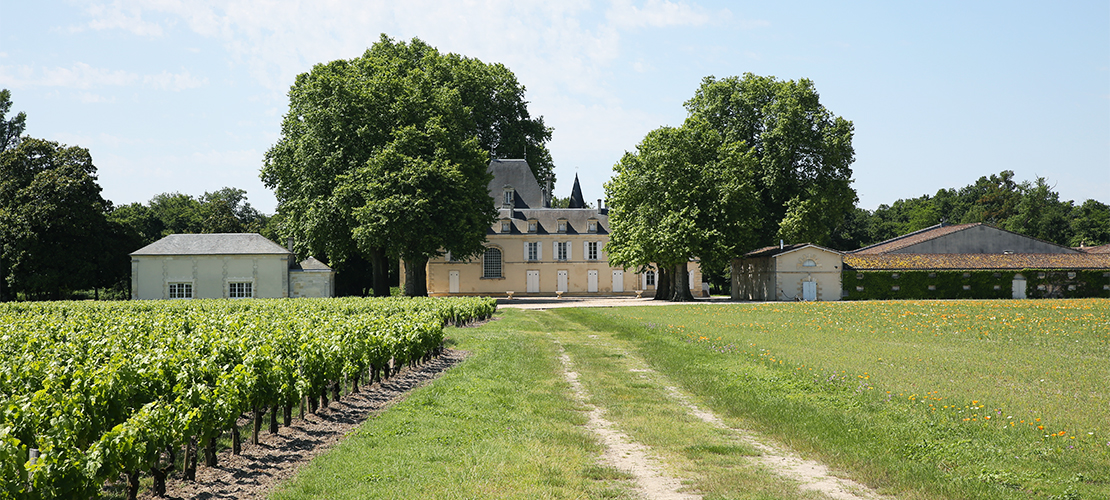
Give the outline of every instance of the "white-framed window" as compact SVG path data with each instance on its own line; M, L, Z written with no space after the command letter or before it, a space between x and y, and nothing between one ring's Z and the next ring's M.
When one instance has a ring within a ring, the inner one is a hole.
M177 282L168 284L169 299L193 299L193 284L190 282Z
M502 255L500 249L491 247L486 250L483 256L483 278L502 278Z
M511 223L511 221L507 219L502 219L501 224L501 233L510 233L512 228Z
M558 222L558 232L561 233L566 233L567 231L567 220L565 219L559 219Z
M228 297L233 299L246 298L253 298L253 283L248 281L242 282L228 282Z
M525 245L526 256L526 260L531 261L535 261L540 260L540 251L538 242L526 242Z
M536 233L538 230L538 221L533 219L528 221L528 232L531 233Z
M586 260L598 260L598 242L586 242Z
M568 256L569 242L556 242L556 259L562 261L568 260Z
M656 276L655 271L651 270L645 271L645 284L648 286L656 286Z
M515 191L512 187L508 187L504 189L504 199L503 204L507 207L513 207L515 203L514 204L515 198Z
M591 219L588 222L588 232L591 233L596 233L598 229L598 224L597 220Z
M812 259L808 259L803 262L803 267L815 267L817 266L816 262Z

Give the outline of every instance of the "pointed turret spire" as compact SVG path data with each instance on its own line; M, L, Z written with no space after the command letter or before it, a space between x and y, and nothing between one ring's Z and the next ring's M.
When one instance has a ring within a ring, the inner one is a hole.
M577 174L576 174L570 197L568 208L586 208L586 204L583 197Z

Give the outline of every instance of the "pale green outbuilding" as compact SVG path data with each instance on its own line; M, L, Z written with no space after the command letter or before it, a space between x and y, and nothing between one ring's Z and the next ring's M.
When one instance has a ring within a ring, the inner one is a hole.
M132 258L132 299L253 298L318 297L330 297L334 295L334 271L312 256L298 264L292 252L256 233L219 233L215 234L176 234L167 236L130 254Z

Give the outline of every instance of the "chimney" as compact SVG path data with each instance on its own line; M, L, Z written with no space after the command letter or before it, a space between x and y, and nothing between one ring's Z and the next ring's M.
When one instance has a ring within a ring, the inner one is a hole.
M294 250L294 240L292 237L288 238L287 239L287 249L288 249L290 253L295 253Z
M782 239L780 239L780 250L784 249L784 240Z
M597 203L596 208L600 211L602 208L602 199L597 199Z

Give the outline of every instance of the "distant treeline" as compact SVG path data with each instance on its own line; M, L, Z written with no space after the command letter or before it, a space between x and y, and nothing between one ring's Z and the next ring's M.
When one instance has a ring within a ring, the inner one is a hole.
M1062 201L1045 178L1038 177L1035 181L1015 182L1013 171L1005 170L997 175L983 176L974 183L959 189L940 189L935 195L899 200L890 205L883 204L873 211L857 208L835 235L832 244L837 250L852 250L944 222L951 224L985 223L1010 231L1066 246L1095 246L1110 243L1110 205L1091 198L1079 205L1072 201Z

